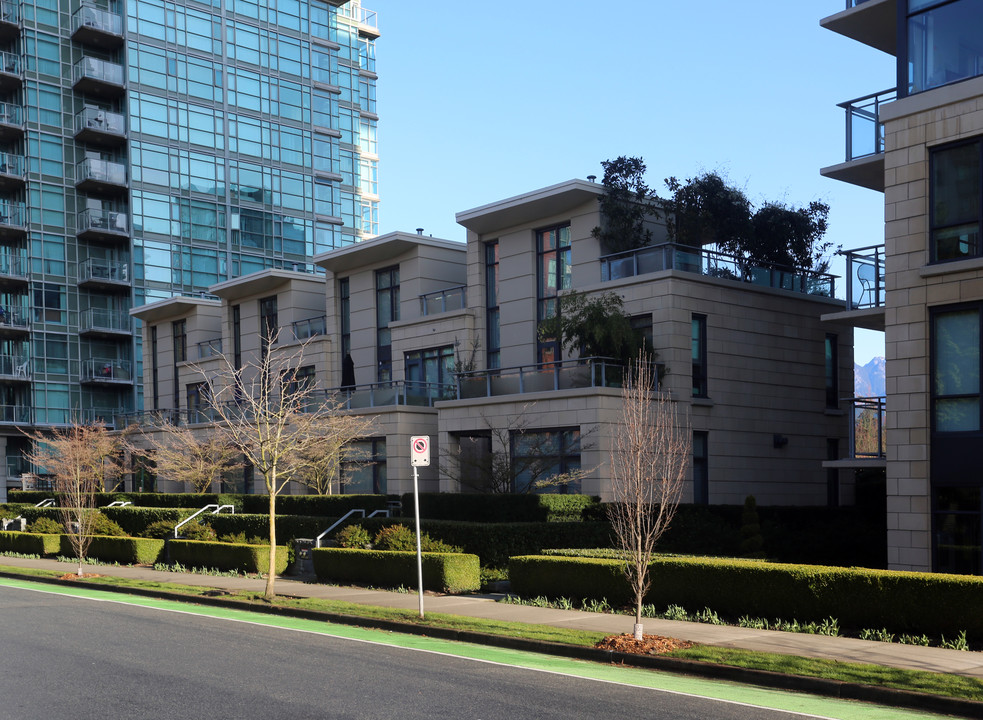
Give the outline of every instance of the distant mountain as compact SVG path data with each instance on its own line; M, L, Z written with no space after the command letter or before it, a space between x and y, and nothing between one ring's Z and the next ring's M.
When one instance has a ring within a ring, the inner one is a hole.
M885 359L881 357L874 357L865 365L854 364L854 397L877 397L885 395Z

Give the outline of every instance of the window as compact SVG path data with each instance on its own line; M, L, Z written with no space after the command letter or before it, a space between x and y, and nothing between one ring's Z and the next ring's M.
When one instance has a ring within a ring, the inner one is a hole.
M175 363L187 361L187 345L186 320L180 320L172 323L172 328L174 355Z
M277 297L273 296L259 300L259 304L261 345L263 349L264 355L270 344L276 342L279 326L278 320Z
M65 324L66 320L66 294L64 285L43 283L34 288L34 322ZM12 317L15 324L26 324L26 318L22 318L18 323L17 309L13 310ZM8 301L6 310L11 309Z
M377 360L377 382L388 382L392 380L391 332L389 328L389 322L399 321L399 306L400 302L399 289L399 268L395 267L376 271Z
M499 267L499 242L496 240L485 243L485 276L487 368L501 368L500 350L501 346L500 331L500 319L498 295Z
M839 372L838 361L838 337L834 334L826 334L825 339L825 387L826 407L832 409L838 408L839 404L839 389L838 376Z
M384 438L374 438L351 443L349 447L350 451L341 462L341 490L343 494L385 494L387 490L386 455L386 442Z
M907 82L909 95L983 74L983 40L978 31L983 15L983 0L908 0L907 39L907 63L899 62L899 88Z
M691 345L692 367L692 397L704 398L708 397L707 356L707 316L694 314L691 321Z
M564 290L569 290L572 285L571 262L571 246L569 226L559 226L537 232L537 320L541 322L560 313L559 294ZM561 360L560 343L557 338L541 339L537 333L538 353L537 362L544 364Z
M404 357L407 394L412 397L423 397L431 399L442 399L449 396L449 389L454 380L455 354L453 345L404 353Z
M979 256L981 252L979 237L980 228L981 198L983 191L981 152L983 142L977 140L933 150L931 154L930 220L931 226L931 258L934 263Z
M188 423L202 423L208 421L208 408L210 400L210 389L207 382L200 382L187 385L187 397L188 419Z
M286 389L287 397L296 395L299 393L307 393L300 405L300 409L304 411L313 411L317 404L318 399L315 395L316 375L315 367L312 365L300 367L295 370Z
M580 430L575 427L549 430L529 431L512 431L511 436L512 480L514 493L547 493L576 494L581 491L579 473L581 462ZM563 483L564 476L573 479Z
M705 505L709 503L708 481L708 432L702 431L693 431L693 503L699 505Z
M347 278L339 280L339 308L341 331L341 354L343 358L351 352L351 316L350 293L350 280Z
M938 572L979 575L983 571L980 548L981 544L981 491L979 487L945 487L933 489L933 569Z
M952 311L938 312L933 315L932 356L932 412L933 428L936 433L951 433L979 431L981 427L980 406L980 336L980 308L976 306Z
M158 354L158 329L156 325L149 328L150 340L150 348L152 379L152 409L156 410L159 409L159 377Z

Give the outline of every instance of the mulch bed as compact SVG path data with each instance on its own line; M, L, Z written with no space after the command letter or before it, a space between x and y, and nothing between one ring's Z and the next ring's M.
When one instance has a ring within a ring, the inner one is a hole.
M632 654L664 654L677 649L693 647L693 643L659 635L644 635L641 641L635 640L631 633L606 637L594 647L601 649Z
M58 577L59 580L76 580L86 578L93 578L102 577L101 575L93 573L83 573L82 575L78 575L78 574L74 572L72 573L67 573L63 575Z

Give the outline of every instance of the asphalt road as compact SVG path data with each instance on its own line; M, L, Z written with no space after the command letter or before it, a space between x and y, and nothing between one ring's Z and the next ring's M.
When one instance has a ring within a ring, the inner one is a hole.
M530 718L776 719L804 717L798 714L608 681L601 681L444 654L437 640L428 652L385 644L388 634L374 631L378 641L360 640L149 607L133 606L0 586L0 720L115 718L349 718L363 720L377 718L460 718L495 719Z

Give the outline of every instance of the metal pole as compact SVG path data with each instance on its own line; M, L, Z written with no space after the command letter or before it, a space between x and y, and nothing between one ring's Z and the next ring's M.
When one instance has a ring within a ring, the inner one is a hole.
M424 605L422 561L421 531L420 520L418 482L418 469L414 464L413 470L414 508L416 527L416 543L417 563L419 606L419 618L424 619Z

